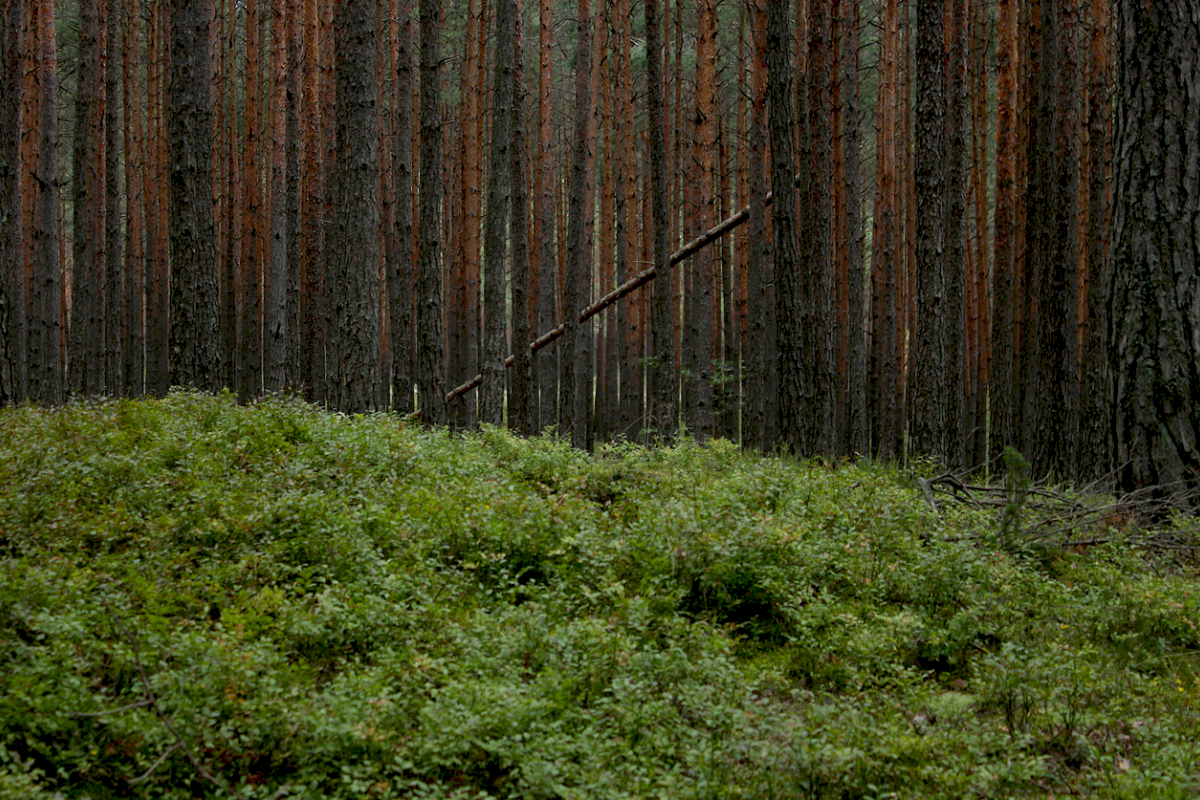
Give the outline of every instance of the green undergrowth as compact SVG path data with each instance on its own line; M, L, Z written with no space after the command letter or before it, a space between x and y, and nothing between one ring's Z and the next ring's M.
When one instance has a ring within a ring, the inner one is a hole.
M408 427L396 416L336 416L284 397L240 407L231 397L176 393L163 400L0 410L0 798L224 797L263 798L1049 798L1191 798L1200 795L1200 595L1187 548L1148 554L1129 526L1071 534L1089 546L1021 540L1009 511L926 501L914 472L868 463L839 467L745 455L724 441L659 448L610 446L591 457L550 436L521 440L495 429L465 436Z

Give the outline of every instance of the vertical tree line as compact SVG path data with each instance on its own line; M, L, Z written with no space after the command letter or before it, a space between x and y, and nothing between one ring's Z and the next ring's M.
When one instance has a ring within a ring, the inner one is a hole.
M1150 332L1192 330L1186 301L1194 253L1180 245L1170 252L1177 307L1139 270L1168 256L1136 250L1186 227L1188 188L1139 184L1137 154L1189 139L1195 109L1185 103L1162 106L1130 74L1168 92L1186 91L1190 73L1141 63L1136 46L1171 46L1186 67L1189 23L1172 2L1154 10L1107 0L996 1L819 0L521 3L509 0L159 2L155 0L4 1L0 51L0 401L58 403L70 396L163 394L171 385L234 390L245 400L282 389L344 411L393 410L433 424L507 424L524 433L554 427L581 448L612 438L730 437L750 448L829 458L932 456L957 469L977 466L1012 445L1027 452L1038 474L1083 481L1118 469L1128 482L1192 480L1187 411L1197 390L1195 351ZM1141 119L1181 135L1159 143ZM1178 465L1166 472L1131 466L1133 461ZM1164 45L1159 24L1183 30Z

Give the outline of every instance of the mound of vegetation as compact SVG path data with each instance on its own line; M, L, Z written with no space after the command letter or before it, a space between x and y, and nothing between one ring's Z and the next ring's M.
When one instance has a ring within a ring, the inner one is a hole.
M1191 798L1200 793L1200 603L1187 520L1170 520L1147 532L1093 497L1069 500L1087 525L1058 526L1015 480L1002 503L931 500L929 476L866 463L839 468L745 455L725 441L652 449L622 444L585 456L551 436L522 441L496 429L466 436L406 427L398 418L334 416L287 398L241 407L231 397L178 393L163 400L0 410L0 798L106 797L921 798L1008 797Z

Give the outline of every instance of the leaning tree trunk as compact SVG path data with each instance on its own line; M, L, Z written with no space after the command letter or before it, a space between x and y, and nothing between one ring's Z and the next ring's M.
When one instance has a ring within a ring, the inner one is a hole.
M1162 493L1200 489L1200 241L1196 236L1200 225L1200 19L1191 0L1160 0L1154 4L1122 0L1117 5L1118 64L1113 236L1111 269L1109 350L1113 376L1114 432L1119 480L1125 490L1157 485Z

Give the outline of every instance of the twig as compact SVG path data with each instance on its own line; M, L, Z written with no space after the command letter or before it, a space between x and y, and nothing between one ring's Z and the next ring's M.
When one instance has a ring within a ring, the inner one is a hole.
M178 742L163 752L150 768L142 775L127 782L131 785L135 785L147 781L157 769L162 762L173 752L181 748L181 746Z

